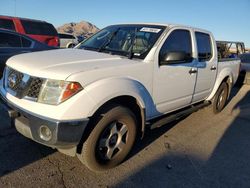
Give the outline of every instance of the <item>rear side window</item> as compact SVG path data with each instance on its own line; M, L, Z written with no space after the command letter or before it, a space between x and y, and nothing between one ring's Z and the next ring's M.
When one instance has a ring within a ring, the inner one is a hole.
M212 48L210 35L208 34L203 33L199 32L195 32L196 39L197 43L198 53L198 57L199 61L203 62L205 61L209 61L211 59L212 55Z
M29 40L23 37L21 37L22 47L26 47L27 48L31 47L32 42Z
M8 19L0 19L0 28L2 28L15 31L15 29L14 22L12 20Z
M16 47L21 47L21 38L17 35L15 35L7 33L0 33L0 48L3 47L7 48Z
M161 56L169 52L184 52L189 56L191 57L192 53L192 49L191 36L189 31L187 30L174 30L168 37L162 47L160 51L160 56Z
M57 36L57 32L52 24L51 24L44 22L35 21L25 20L21 20L21 22L23 26L26 33L26 34L41 35Z

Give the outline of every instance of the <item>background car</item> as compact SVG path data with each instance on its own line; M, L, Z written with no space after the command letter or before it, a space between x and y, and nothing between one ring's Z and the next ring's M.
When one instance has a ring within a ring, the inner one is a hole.
M250 72L250 53L244 53L246 54L242 54L240 55L241 63L241 71L243 71Z
M2 75L7 59L11 57L12 56L23 53L38 51L54 49L58 49L55 47L49 46L45 44L31 38L25 35L20 34L13 31L2 29L0 29L0 77L1 79Z
M78 42L79 43L86 39L88 37L84 36L77 36Z
M59 39L58 34L54 26L51 24L44 21L15 17L5 16L1 16L0 14L0 28L11 30L15 31L19 33L28 35L28 36L46 44L52 46L59 46Z
M241 54L240 57L241 61L240 76L243 77L243 83L248 84L250 84L250 53L243 53L245 54Z
M60 41L60 47L63 48L72 48L78 44L79 43L78 38L71 34L62 33L58 33L58 34Z

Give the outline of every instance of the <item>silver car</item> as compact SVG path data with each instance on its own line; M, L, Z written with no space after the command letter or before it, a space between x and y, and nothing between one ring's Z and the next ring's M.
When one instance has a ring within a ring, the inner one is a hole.
M244 77L244 83L246 84L250 84L250 53L245 53L240 55L241 63L241 70L240 68L241 75L245 76Z
M60 41L60 48L72 48L74 47L79 43L77 37L76 37L73 35L72 34L58 33L58 34Z

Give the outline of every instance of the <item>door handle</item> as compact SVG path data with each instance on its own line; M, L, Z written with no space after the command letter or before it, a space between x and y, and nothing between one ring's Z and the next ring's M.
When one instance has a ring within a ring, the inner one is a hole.
M197 69L193 68L192 67L189 71L189 74L193 74L197 73Z
M212 66L210 69L211 71L216 70L216 66Z

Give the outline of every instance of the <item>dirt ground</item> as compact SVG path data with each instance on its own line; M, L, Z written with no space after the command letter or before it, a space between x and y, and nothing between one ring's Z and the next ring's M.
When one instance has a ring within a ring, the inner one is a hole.
M227 187L250 187L250 86L244 86L240 88L234 88L231 97L231 99L224 111L217 115L214 115L209 107L203 109L196 112L182 120L148 132L143 140L137 142L132 152L126 161L115 169L102 173L95 173L90 171L78 161L77 157L70 157L51 149L36 143L20 135L15 129L11 127L6 112L0 108L0 187L159 187L198 187L216 188Z

